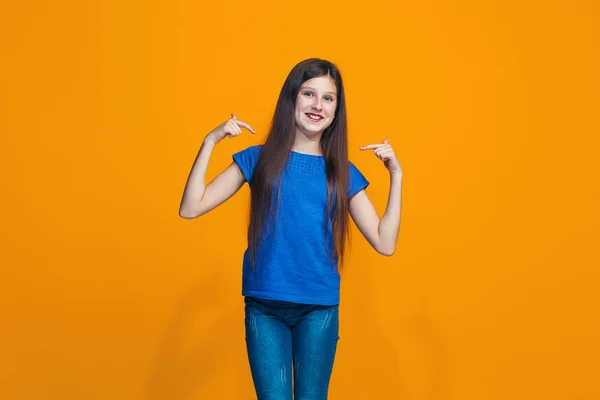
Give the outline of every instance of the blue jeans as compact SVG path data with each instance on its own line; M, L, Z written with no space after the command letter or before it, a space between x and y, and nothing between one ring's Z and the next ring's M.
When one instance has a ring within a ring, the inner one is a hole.
M295 400L320 400L327 399L328 390L338 339L339 320L338 315L338 306L326 306L302 304L262 299L246 296L245 301L245 314L246 342L249 362L258 400L291 400L293 391Z

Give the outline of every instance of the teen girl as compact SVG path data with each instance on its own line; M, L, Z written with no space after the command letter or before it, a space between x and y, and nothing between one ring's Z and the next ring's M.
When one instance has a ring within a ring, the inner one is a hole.
M290 72L280 93L269 134L264 144L250 147L233 155L233 163L206 186L205 175L213 147L223 139L241 134L243 128L254 133L254 128L233 116L209 133L204 140L188 177L179 211L182 218L196 218L217 207L231 197L247 182L251 188L250 221L248 232L248 246L243 259L243 294L245 301L245 317L247 352L258 400L289 400L315 400L326 399L338 338L338 311L340 284L338 265L342 265L350 215L360 231L376 251L387 256L394 254L400 226L402 171L393 149L386 139L382 143L363 146L361 150L372 150L390 173L390 192L385 213L379 217L365 190L369 183L357 168L348 161L347 123L344 86L338 68L329 61L313 58L298 63Z

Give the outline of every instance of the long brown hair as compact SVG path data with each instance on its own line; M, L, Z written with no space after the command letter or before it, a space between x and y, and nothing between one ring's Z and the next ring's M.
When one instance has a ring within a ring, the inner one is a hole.
M264 234L272 225L275 229L276 214L279 198L273 201L272 195L275 190L278 195L281 177L294 143L296 127L295 122L295 106L300 87L306 81L319 76L330 76L335 83L337 90L337 102L335 116L331 124L323 131L320 141L321 150L325 158L325 162L328 192L325 225L326 233L329 217L332 216L334 247L329 255L332 261L337 256L343 266L345 239L349 236L348 199L348 176L349 170L346 109L344 88L340 72L334 64L328 61L316 58L312 58L300 62L292 69L284 83L279 96L268 136L259 156L252 180L249 235L248 240L250 263L254 269L260 241Z

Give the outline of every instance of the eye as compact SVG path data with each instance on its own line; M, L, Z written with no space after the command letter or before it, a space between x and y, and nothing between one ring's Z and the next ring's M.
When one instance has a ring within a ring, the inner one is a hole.
M331 96L327 96L324 98L328 101L334 101L334 98Z
M307 91L303 93L305 94L303 95L307 96L311 96L314 94L310 91Z

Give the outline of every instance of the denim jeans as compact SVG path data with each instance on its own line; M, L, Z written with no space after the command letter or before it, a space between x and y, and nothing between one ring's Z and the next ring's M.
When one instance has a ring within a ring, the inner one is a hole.
M245 300L245 314L246 342L249 362L258 400L291 400L293 391L295 400L320 400L327 399L328 390L338 339L339 320L338 306L326 306L302 304L254 298L247 296Z

